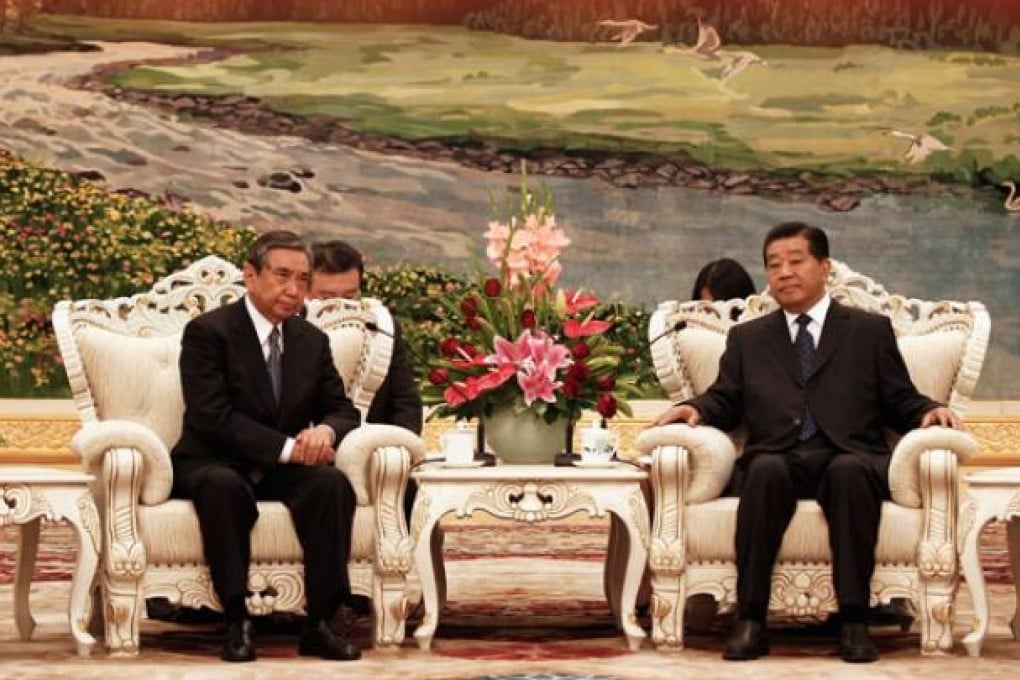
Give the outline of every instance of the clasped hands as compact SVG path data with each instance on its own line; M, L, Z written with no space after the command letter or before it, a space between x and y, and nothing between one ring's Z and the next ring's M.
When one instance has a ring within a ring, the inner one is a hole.
M701 414L694 406L687 404L679 404L671 407L656 417L647 427L654 427L676 422L683 422L694 428L701 422ZM962 430L967 429L962 421L949 407L936 407L925 413L921 420L920 427L925 428L933 426L939 426Z
M336 435L331 427L320 424L303 430L295 437L295 443L290 456L290 463L308 465L332 464L335 458L334 440Z

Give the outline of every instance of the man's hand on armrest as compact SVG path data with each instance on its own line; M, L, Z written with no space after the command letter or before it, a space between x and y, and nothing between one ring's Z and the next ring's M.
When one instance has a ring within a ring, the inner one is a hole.
M695 407L689 404L679 404L671 407L655 418L646 428L664 425L676 422L683 422L692 427L697 426L701 421L701 414Z
M941 426L959 430L965 430L966 428L962 420L958 418L952 410L946 407L938 407L932 409L924 414L921 421L921 427L925 428L933 426Z

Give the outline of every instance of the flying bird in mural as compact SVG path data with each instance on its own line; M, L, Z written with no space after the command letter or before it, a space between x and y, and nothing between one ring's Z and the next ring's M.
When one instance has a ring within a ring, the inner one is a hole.
M702 60L719 62L722 44L718 31L710 25L703 23L698 16L698 40L692 49L682 44L678 46L665 46L662 51L668 53L680 52Z
M891 130L888 134L892 136L905 139L909 139L911 143L903 157L911 164L916 164L922 161L935 152L949 150L949 147L945 145L942 141L931 135L925 133L917 134L895 130Z
M1020 196L1016 196L1017 190L1016 184L1012 181L1005 181L1000 185L1009 189L1009 193L1004 203L1004 208L1009 212L1020 213Z
M756 54L746 51L741 52L735 52L733 60L723 69L720 80L724 83L738 75L752 65L767 65L766 61Z
M601 26L618 29L620 30L608 39L611 41L620 40L618 47L622 47L630 43L642 33L654 30L659 27L655 24L649 24L638 19L622 20L617 20L608 19L597 22Z

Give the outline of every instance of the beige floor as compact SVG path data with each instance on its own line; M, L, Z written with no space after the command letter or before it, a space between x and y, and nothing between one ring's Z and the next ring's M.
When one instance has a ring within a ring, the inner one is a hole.
M833 656L832 641L822 638L801 645L795 656L775 656L742 665L719 660L720 641L711 635L697 637L684 652L667 656L647 647L635 654L625 653L623 639L607 634L592 645L618 655L611 658L580 658L540 661L485 661L456 658L446 655L468 645L487 644L471 638L437 637L432 654L420 652L410 644L395 654L368 650L361 662L342 664L306 659L260 659L257 663L230 667L204 653L162 645L166 631L182 627L147 621L143 623L143 652L134 660L107 659L101 651L89 659L76 658L67 629L66 610L67 581L33 584L32 609L39 626L31 642L19 642L13 625L11 585L0 587L0 678L58 677L135 679L237 677L310 677L323 675L384 680L390 678L469 678L509 675L513 677L574 677L627 678L805 678L910 678L936 674L941 678L1015 678L1020 667L1020 643L1013 640L1006 625L1015 605L1012 585L991 586L993 619L982 659L968 658L959 647L953 657L919 658L915 644L900 644L873 666L847 666ZM566 600L595 600L601 596L601 569L597 563L554 560L494 559L453 562L449 565L450 601L495 599L512 584L514 592ZM971 612L969 592L963 587L957 604L957 640L968 631ZM578 634L578 642L592 643Z

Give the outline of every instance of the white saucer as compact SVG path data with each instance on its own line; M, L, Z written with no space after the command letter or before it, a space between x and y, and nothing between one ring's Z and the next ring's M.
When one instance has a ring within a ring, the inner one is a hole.
M603 468L616 467L620 462L616 460L598 460L594 461L576 460L571 463L576 467L599 468Z
M465 462L453 462L444 460L438 463L443 467L448 468L474 468L483 466L486 462L483 460L473 460Z

